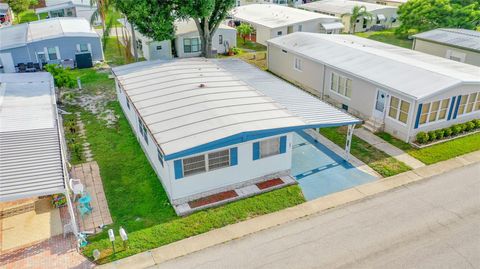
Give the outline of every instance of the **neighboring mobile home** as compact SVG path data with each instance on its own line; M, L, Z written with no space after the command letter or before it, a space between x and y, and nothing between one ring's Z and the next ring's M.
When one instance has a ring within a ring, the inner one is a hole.
M19 64L36 63L43 65L48 63L61 64L72 67L90 67L94 62L103 61L103 54L101 41L99 35L93 30L88 21L83 18L53 18L22 24L14 25L10 27L0 28L0 63L3 67L3 72L7 73L19 71Z
M289 34L295 32L331 33L338 33L342 30L344 26L338 18L331 16L298 9L279 5L267 4L254 4L244 6L236 7L231 13L234 20L250 24L254 29L254 41L261 44L266 45L266 41L275 37Z
M407 2L409 0L359 0L359 1L371 3L382 5L392 6L397 7Z
M100 16L93 15L96 13L97 8L96 4L92 5L90 0L61 0L57 1L53 1L47 2L45 7L35 9L35 13L37 14L39 20L46 15L47 18L64 17L73 17L84 18L91 23L92 21L96 24L100 24L101 20Z
M11 25L14 19L14 15L10 7L7 3L0 3L0 27L7 26Z
M457 29L441 28L414 35L413 49L419 51L430 54L469 64L473 65L480 66L480 32L472 30L462 29Z
M227 191L241 197L253 195L252 191L258 190L255 185L276 178L289 178L291 183L295 182L290 175L292 156L292 132L303 129L357 124L361 121L329 105L272 75L237 59L219 59L190 58L168 61L155 61L141 62L114 68L113 72L116 78L117 96L125 115L137 137L139 142L161 182L176 212L181 215L192 210L190 202L200 198Z
M333 104L365 120L367 127L373 130L382 129L405 141L411 141L418 132L434 130L480 117L480 68L403 48L351 35L326 35L307 33L297 33L268 41L268 67L271 72L301 85L312 93Z
M298 7L302 9L333 16L340 18L343 24L345 25L344 32L364 32L370 30L376 30L386 28L394 27L399 25L399 22L397 18L397 7L369 3L357 1L341 0L323 0L305 4ZM365 18L358 18L354 26L354 30L350 28L350 19L352 11L355 6L365 6L366 10L373 15L373 19Z
M147 60L171 59L175 57L183 58L200 56L201 52L201 40L195 22L192 20L188 20L184 21L175 21L175 39L172 41L168 40L158 41L154 41L150 38L145 36L135 29L135 37L136 41L131 42L132 46L131 51L134 55L134 50L133 46L136 46L138 55L139 57L143 57ZM228 52L229 49L236 46L236 29L223 24L221 24L216 31L212 39L212 49L217 53L222 54ZM124 25L124 31L127 31L127 35L130 40L132 37L132 28L130 23L123 18L118 21Z

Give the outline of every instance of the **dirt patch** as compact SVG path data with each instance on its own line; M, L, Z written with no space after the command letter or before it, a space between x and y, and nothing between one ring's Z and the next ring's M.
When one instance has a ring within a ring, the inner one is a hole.
M259 183L257 183L256 186L261 190L268 189L266 188L271 188L271 187L279 185L284 184L284 183L281 179L277 178L273 179L272 179Z
M218 202L228 199L233 198L238 196L238 194L233 190L229 191L227 191L219 193L202 198L192 201L187 204L189 204L191 208L196 208L202 206L207 205Z

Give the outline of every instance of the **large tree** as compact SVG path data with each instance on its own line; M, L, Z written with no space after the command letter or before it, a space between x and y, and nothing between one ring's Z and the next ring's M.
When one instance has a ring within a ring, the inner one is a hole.
M37 0L8 0L6 1L12 10L17 16L18 19L18 14L27 10L28 10L31 5L35 5L39 3L38 2Z
M157 41L160 41L174 38L175 32L174 22L178 19L193 19L197 26L201 40L202 51L202 55L208 58L212 56L212 37L235 3L235 0L158 0L154 1L150 0L116 0L116 5L118 9L124 13L129 21L135 25L139 32Z
M398 12L401 25L397 30L397 33L404 35L408 35L433 29L442 27L457 28L476 29L480 24L480 0L409 0L408 2L400 6Z

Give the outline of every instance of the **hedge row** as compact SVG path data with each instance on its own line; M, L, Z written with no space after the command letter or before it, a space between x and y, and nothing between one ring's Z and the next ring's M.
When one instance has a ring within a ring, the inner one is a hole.
M476 129L480 129L480 119L474 119L474 120L460 124L456 124L446 128L431 131L427 132L421 132L417 133L416 138L417 143L421 144L425 144L432 141L439 140L475 130Z

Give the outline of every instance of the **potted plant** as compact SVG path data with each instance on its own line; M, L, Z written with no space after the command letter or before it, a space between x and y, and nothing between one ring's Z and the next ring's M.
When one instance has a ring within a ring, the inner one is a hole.
M53 195L52 196L52 204L55 208L59 208L65 206L66 204L66 198L64 194L55 194Z

